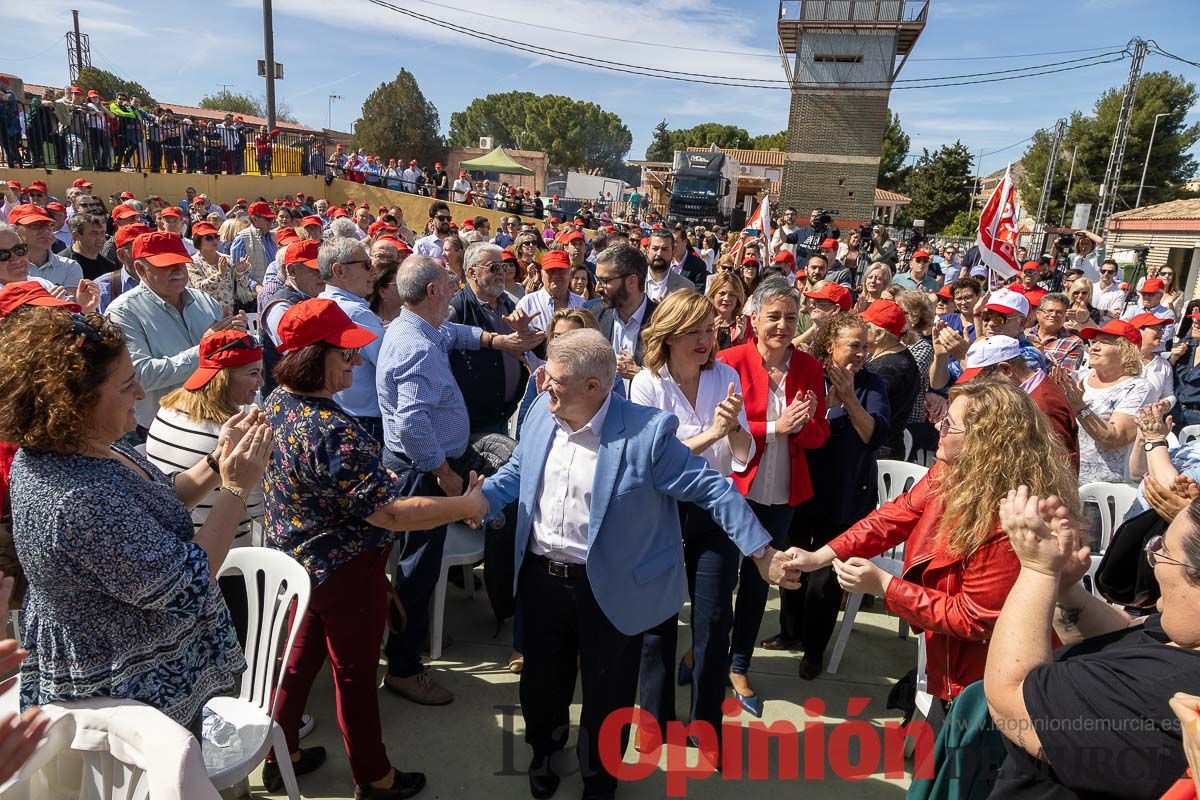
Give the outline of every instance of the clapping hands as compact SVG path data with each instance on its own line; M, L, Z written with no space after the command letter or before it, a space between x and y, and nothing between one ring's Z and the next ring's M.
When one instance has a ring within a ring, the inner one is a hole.
M1041 498L1031 494L1027 486L1023 485L1009 492L999 507L999 519L1023 568L1056 578L1066 579L1076 575L1078 565L1089 563L1090 547L1081 546L1081 535L1068 510L1057 496Z
M715 409L713 427L721 436L725 436L737 429L740 423L739 419L743 406L743 396L735 392L736 388L735 383L729 383L727 391L727 395Z
M812 419L817 407L817 399L815 394L812 390L802 391L798 390L791 403L786 406L780 416L775 422L775 433L782 435L789 435L800 430Z

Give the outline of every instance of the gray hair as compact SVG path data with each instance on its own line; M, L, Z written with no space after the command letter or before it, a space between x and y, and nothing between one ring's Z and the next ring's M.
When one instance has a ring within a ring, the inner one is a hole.
M563 365L569 378L585 380L596 379L605 391L611 391L615 377L616 365L615 353L609 340L597 329L579 329L566 332L555 336L547 348L547 360L553 360Z
M1047 302L1053 302L1061 304L1066 308L1070 308L1071 302L1065 293L1058 292L1051 292L1042 297L1038 304L1039 310L1044 308Z
M23 241L19 233L15 227L4 221L0 221L0 234L5 233L10 233L20 241Z
M146 206L142 202L134 199L125 200L123 204L129 206L135 210L140 214L144 214L146 210Z
M800 294L784 277L773 277L768 279L756 288L750 299L749 307L752 312L757 312L767 305L781 299L789 299L799 308L801 303Z
M351 219L347 217L339 217L330 222L328 228L328 235L331 237L341 237L357 239L356 233L360 230L357 224Z
M863 272L862 279L864 283L867 276L874 271L882 270L886 276L885 285L890 286L893 280L894 274L891 268L887 263L878 261L870 264Z
M400 302L406 306L418 305L427 298L429 284L449 280L450 274L438 261L429 256L413 254L405 258L397 270L395 283Z
M493 256L498 260L501 258L502 250L499 246L485 241L478 241L468 245L465 252L463 265L465 269L471 269L488 256Z
M367 257L366 247L355 238L338 236L322 241L318 253L318 270L321 278L326 281L330 281L333 277L333 264L350 262L357 253Z
M482 232L473 229L463 234L461 238L468 244L480 243L485 241L485 238Z

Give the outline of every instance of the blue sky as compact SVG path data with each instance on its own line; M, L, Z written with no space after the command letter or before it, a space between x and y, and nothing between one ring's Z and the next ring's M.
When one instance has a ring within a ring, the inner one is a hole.
M403 16L359 0L275 0L276 59L285 65L286 77L276 88L302 122L317 128L326 125L329 93L343 96L333 106L332 127L349 130L367 94L403 67L409 69L440 113L443 127L475 97L513 89L562 94L596 103L620 116L635 136L631 157L642 158L655 124L665 117L672 128L713 121L737 124L758 135L786 128L789 93L665 81L580 67L522 53ZM35 4L9 4L5 11L6 45L0 53L0 69L35 83L62 84L66 78L65 33L71 25L70 8L80 9L83 30L90 35L94 64L145 84L160 100L191 104L224 84L257 95L264 91L254 69L263 47L260 0L207 0L200 5L142 0L44 0ZM774 42L778 0L561 0L551 3L522 0L394 0L395 5L508 40L628 63L696 73L776 79L784 77ZM1145 0L1132 8L1126 0L932 0L929 22L901 77L920 78L996 70L1087 56L1092 52L1023 58L1015 55L1124 45L1134 35L1155 39L1164 49L1197 60L1200 35L1198 0ZM960 139L975 152L1005 148L1078 108L1087 110L1102 90L1124 83L1128 61L1058 74L976 86L894 91L891 100L916 151ZM1151 55L1146 70L1170 69L1200 83L1200 69ZM983 158L984 171L998 169L1024 152L1024 144ZM985 60L948 60L981 56L1010 56ZM1199 107L1191 109L1190 121L1200 120ZM543 28L495 19L523 20Z

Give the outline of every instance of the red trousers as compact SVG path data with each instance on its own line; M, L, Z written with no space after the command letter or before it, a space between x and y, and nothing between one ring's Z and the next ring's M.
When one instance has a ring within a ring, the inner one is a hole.
M390 547L362 553L336 570L327 580L313 589L307 610L299 623L295 641L282 675L275 717L283 730L290 753L299 751L299 725L314 681L328 657L331 662L336 696L336 712L355 784L365 784L387 777L392 769L382 740L377 674L389 603L389 586L385 572Z

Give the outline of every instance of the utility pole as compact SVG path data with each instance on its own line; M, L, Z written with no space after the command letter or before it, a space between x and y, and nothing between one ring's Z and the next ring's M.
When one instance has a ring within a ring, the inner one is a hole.
M1073 179L1073 174L1075 167L1078 150L1078 146L1076 143L1073 152L1068 180L1064 196L1062 213L1060 216L1060 228L1064 226L1065 222L1065 218L1066 208L1068 204L1069 193Z
M265 90L266 110L268 130L274 130L276 126L275 72L272 13L272 0L263 0L264 53L265 57Z
M1095 232L1107 242L1106 223L1114 208L1119 190L1121 173L1137 88L1147 48L1147 41L1135 37L1127 46L1132 48L1132 59L1126 84L1124 88L1122 102L1107 166L1100 190L1097 214L1095 221Z
M976 174L974 183L970 198L968 213L968 223L973 212L974 201L978 192L979 185L981 178L981 162L983 155L983 149L981 148L975 163L975 170Z
M1143 170L1139 184L1137 198L1135 202L1135 208L1141 207L1141 200L1150 158L1152 148L1159 118L1170 115L1168 112L1156 114L1153 123L1152 130L1147 149Z
M78 81L78 75L83 66L79 11L72 9L73 19L75 54L75 69L72 75L72 82Z
M67 52L69 76L72 84L76 83L83 68L91 66L89 36L80 31L79 11L73 9L73 30L66 33L67 44Z
M1050 151L1046 168L1038 207L1034 220L1034 241L1036 245L1038 256L1043 255L1045 248L1045 217L1052 188L1053 179L1056 171L1058 156L1062 141L1066 133L1067 122L1066 118L1060 118L1055 125Z
M327 129L332 129L332 104L335 100L339 101L343 99L341 95L331 94L328 97L328 112Z

